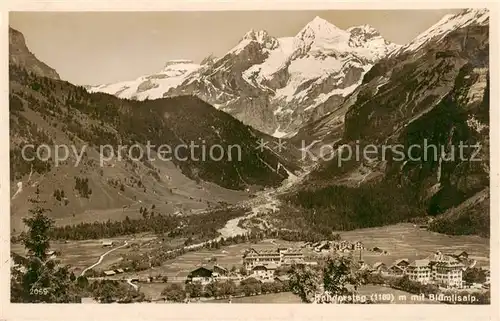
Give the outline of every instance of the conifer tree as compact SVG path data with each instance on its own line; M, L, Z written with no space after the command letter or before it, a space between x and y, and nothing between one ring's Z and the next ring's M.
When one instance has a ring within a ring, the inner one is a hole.
M47 253L50 248L50 232L55 222L44 214L49 211L41 206L40 192L37 186L35 197L29 201L34 204L33 208L29 210L30 216L23 219L29 230L22 235L22 240L28 252L28 257L25 263L24 269L13 268L11 280L11 302L35 303L39 302L50 303L60 303L79 302L80 298L75 289L75 286L71 280L72 276L67 267L60 267L56 261L48 256Z

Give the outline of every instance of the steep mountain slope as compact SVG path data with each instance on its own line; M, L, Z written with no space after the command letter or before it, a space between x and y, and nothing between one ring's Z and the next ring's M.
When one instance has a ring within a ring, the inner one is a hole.
M191 63L181 66L186 71L181 77L169 78L168 83L158 80L164 72L151 76L143 77L131 82L90 87L89 91L102 91L126 98L143 99L151 99L186 94L195 95L253 127L277 137L293 134L302 124L311 118L316 118L331 110L359 85L363 76L374 63L400 47L383 39L375 29L368 25L353 27L346 30L340 29L317 16L293 37L279 38L273 37L263 30L258 31L250 30L238 44L222 57L206 59L199 67Z
M331 144L335 147L348 145L352 153L349 158L349 149L337 150L334 156L323 162L311 173L305 184L295 193L289 196L289 201L300 209L293 211L298 219L322 224L317 228L344 229L393 223L417 216L433 215L444 215L449 225L434 223L435 229L444 232L489 235L489 211L485 205L489 198L476 202L469 201L477 195L488 195L489 175L489 20L487 10L467 10L459 14L446 17L397 53L381 60L363 77L363 84L352 93L340 108L346 110L344 124L342 112L334 111L304 128L298 136L312 134L312 139L323 140L316 145ZM475 222L467 229L456 226L465 222ZM319 146L316 151L319 157Z
M259 139L272 140L272 138L249 127L225 113L192 96L183 96L152 101L132 101L101 93L92 94L67 82L41 76L28 70L37 70L30 62L17 56L18 50L10 54L10 146L13 228L20 227L20 215L25 215L29 205L27 201L38 188L53 216L63 220L73 215L77 221L108 219L128 215L138 215L139 207L155 205L159 211L169 212L198 210L224 202L232 202L247 198L252 194L232 190L254 190L269 186L276 186L292 172L298 169L293 162L268 149L258 150ZM68 158L59 164L55 164L55 152L64 153L64 148L57 145L68 146ZM34 157L37 150L49 157L46 161ZM157 154L163 150L163 157L172 160L161 160ZM43 66L42 62L34 61L35 66Z
M41 76L57 79L60 79L58 73L53 69L37 59L34 54L30 52L26 45L26 43L23 34L18 31L14 29L9 27L9 50L10 54L9 58L9 62L17 65L21 66L27 70Z

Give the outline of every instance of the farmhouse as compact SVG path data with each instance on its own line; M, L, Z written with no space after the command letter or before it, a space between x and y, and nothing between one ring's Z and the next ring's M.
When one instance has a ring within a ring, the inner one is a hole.
M211 269L204 267L200 267L190 272L187 278L187 282L200 282L203 284L210 283L212 280L213 271Z
M464 272L468 267L473 267L476 263L476 261L471 259L469 259L469 254L465 251L457 251L452 254L447 255L450 256L454 258L461 263L462 263Z
M225 268L219 265L214 264L212 268L214 276L226 276L228 274L228 270Z
M451 256L460 261L465 260L467 260L469 255L468 254L466 251L457 251L450 255Z
M50 259L55 259L57 256L57 252L53 250L47 250L45 253L46 256Z
M148 283L152 282L152 277L150 276L141 276L140 278L139 276L139 281L137 282Z
M405 258L397 260L390 268L389 266L389 271L391 274L398 275L404 275L406 270L406 269L410 264L409 260Z
M116 274L116 272L112 270L108 270L110 271L104 271L104 274L107 276L112 276Z
M109 240L105 240L107 241L103 241L102 244L103 247L112 247L114 244L114 242Z
M323 242L319 241L321 242L315 242L317 243L310 242L309 245L310 243L310 247L315 248L321 245Z
M210 283L217 278L226 276L228 273L227 269L218 265L208 265L202 266L197 268L189 273L187 277L187 282L201 282L202 284L206 284Z
M274 264L268 264L267 266L261 265L254 266L252 269L252 276L253 276L258 279L265 280L271 280L274 278L274 274L276 270L277 266Z
M402 268L396 265L391 265L388 270L390 274L394 275L395 276L403 276L405 274L405 270Z

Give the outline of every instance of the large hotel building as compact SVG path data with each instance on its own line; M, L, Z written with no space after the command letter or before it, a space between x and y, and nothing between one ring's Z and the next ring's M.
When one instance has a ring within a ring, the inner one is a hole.
M291 265L295 263L304 263L304 255L300 250L296 249L281 248L269 250L257 250L251 247L243 256L243 264L246 270L251 270L257 266L267 266L269 265L274 266Z
M425 259L416 260L409 265L406 269L405 274L407 274L410 280L419 282L425 284L431 283L438 284L448 287L455 287L462 288L462 282L464 265L455 257L437 252L438 253L432 255Z

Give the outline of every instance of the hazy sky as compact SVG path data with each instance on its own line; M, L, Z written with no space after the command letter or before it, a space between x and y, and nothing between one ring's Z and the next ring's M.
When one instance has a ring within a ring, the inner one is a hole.
M199 62L209 54L221 55L236 45L243 35L250 29L265 29L274 37L293 36L317 15L342 29L357 25L369 24L378 29L385 38L396 43L403 44L409 41L436 22L447 13L453 13L460 10L384 10L378 11L330 10L328 11L263 11L161 12L10 12L10 26L22 32L29 48L38 58L57 70L61 78L76 84L100 84L132 79L161 70L166 61L173 59L189 59Z

